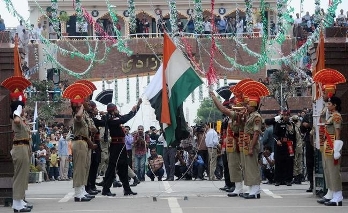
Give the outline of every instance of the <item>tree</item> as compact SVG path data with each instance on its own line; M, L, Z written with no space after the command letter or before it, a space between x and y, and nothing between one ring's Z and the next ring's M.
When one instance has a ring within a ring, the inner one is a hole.
M282 110L284 109L288 109L288 104L287 102L288 98L295 96L301 96L303 92L309 88L312 85L308 83L312 80L310 80L310 76L304 72L302 73L297 71L292 71L290 68L282 70L277 70L271 74L271 82L267 86L271 94L271 96L275 98L279 104Z
M54 85L52 81L32 81L32 87L28 90L27 94L28 98L26 105L28 109L30 115L34 114L35 102L38 102L38 116L39 120L45 121L45 124L53 123L56 116L66 109L66 105L64 101L63 103L60 92L60 89L58 85Z
M193 121L197 124L208 122L216 122L217 120L221 120L222 114L217 108L214 104L212 100L209 98L204 98L200 105L199 109L197 111L197 116L195 120Z

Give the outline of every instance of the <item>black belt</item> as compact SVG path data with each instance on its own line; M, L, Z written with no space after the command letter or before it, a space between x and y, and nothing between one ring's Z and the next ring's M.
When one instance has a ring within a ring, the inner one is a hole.
M111 138L111 143L116 144L123 144L125 142L125 138L121 137L113 137L115 138Z
M27 140L16 140L18 141L13 141L13 145L29 145L29 141Z
M76 136L75 135L74 140L83 140L87 141L89 139L87 137L81 136Z
M279 139L281 140L280 141L282 142L286 142L290 139L285 137L284 137Z

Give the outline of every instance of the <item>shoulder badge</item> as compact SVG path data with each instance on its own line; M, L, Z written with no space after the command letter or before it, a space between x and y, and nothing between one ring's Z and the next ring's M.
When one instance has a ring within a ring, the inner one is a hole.
M335 123L341 123L342 119L341 115L337 113L333 114L332 118Z

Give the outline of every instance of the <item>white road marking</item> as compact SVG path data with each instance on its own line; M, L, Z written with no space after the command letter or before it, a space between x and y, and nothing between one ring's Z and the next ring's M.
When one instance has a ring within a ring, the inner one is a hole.
M268 195L269 196L273 197L274 198L284 198L280 196L275 194L268 189L262 189L264 193Z
M167 193L172 193L173 191L168 181L162 181L165 189L166 194Z
M65 197L58 201L59 202L67 202L68 201L73 197L74 193L75 192L70 192L64 196Z
M183 213L183 212L178 202L177 198L171 197L169 197L168 200L168 202L171 213Z

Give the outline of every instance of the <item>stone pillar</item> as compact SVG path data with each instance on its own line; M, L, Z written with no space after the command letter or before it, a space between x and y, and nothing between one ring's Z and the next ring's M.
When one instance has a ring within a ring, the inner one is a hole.
M10 104L9 91L1 86L0 88L0 104L1 108L0 113L0 173L0 205L9 206L12 201L12 186L13 168L12 159L10 153L12 146L12 131L10 119ZM13 76L14 72L14 67L13 63L14 51L13 52L14 45L7 43L0 43L0 82L11 76Z

